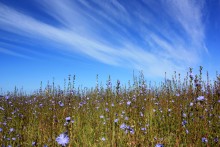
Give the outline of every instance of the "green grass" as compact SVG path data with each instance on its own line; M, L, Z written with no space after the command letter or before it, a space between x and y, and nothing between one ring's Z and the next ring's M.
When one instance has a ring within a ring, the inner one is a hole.
M69 139L69 143L65 146L80 146L78 147L95 146L99 147L106 146L118 147L129 146L143 146L150 147L160 143L165 146L220 146L218 139L220 135L220 78L218 75L214 81L210 83L208 75L206 80L202 80L202 66L198 75L190 77L191 69L182 82L175 74L169 82L161 82L159 86L151 86L151 83L146 83L142 75L134 81L133 86L123 87L118 83L114 86L106 88L98 86L92 89L75 89L70 77L67 89L63 94L58 92L60 90L52 86L44 91L40 88L42 92L28 96L22 95L15 92L10 94L8 99L4 98L0 98L0 146L31 146L34 141L36 146L42 146L46 145L51 147L60 146L55 139L62 133L67 132ZM205 100L201 101L196 100L200 96L204 96ZM71 117L71 121L67 123L65 117ZM207 138L208 142L202 142L203 137ZM127 128L121 129L123 123ZM65 105L60 107L59 101ZM75 93L68 93L72 89ZM131 102L130 106L127 102Z

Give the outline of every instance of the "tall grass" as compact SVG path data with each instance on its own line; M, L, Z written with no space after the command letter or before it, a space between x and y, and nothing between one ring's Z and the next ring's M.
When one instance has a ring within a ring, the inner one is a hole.
M48 85L45 89L41 86L37 94L29 96L22 95L17 92L11 93L0 99L0 146L50 146L52 147L59 146L58 135L63 134L66 138L66 142L63 146L101 146L120 146L147 146L147 147L159 145L163 146L220 146L219 140L220 132L220 77L218 74L213 82L209 79L208 72L205 80L202 79L202 66L198 75L193 75L191 68L182 82L180 75L175 73L171 80L166 79L156 86L152 86L152 83L147 83L144 78L143 74L134 78L134 82L122 87L119 79L114 87L112 86L110 76L106 83L106 88L99 86L98 81L96 87L89 89L82 89L74 87L75 76L73 77L69 76L63 91L53 83Z

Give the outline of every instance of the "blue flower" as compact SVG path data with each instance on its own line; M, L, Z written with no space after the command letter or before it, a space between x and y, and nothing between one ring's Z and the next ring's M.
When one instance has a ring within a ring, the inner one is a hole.
M10 128L9 131L12 132L14 131L14 128Z
M208 141L209 140L205 137L202 137L202 141L203 143L207 143Z
M127 130L132 134L136 133L135 132L133 128L129 126L127 126L127 129L126 132Z
M156 146L154 147L164 147L164 145L162 144L156 144Z
M123 123L124 124L121 124L120 128L125 130L127 127L127 125Z
M32 142L32 146L36 146L36 142Z
M17 139L14 137L11 139L14 141Z
M185 120L183 120L182 124L184 127L187 123L187 121Z
M189 76L192 80L194 76L193 77L193 73L189 73L191 74Z
M60 106L61 107L65 106L64 105L64 102L63 104L60 100L58 103Z
M56 139L56 140L58 143L59 144L63 146L64 146L69 143L69 137L63 133L64 134L60 134Z
M197 101L204 101L205 100L204 96L199 96L198 98L197 96Z
M11 97L7 95L8 96L5 96L6 101L7 100Z
M126 115L125 120L129 120L129 119Z
M127 103L128 107L131 103L131 101L128 101Z
M188 116L186 115L188 114L184 113L183 112L182 117L186 118Z
M114 122L117 123L118 121L118 119L115 119Z
M71 121L71 117L66 117L65 120L66 118L66 122L70 122Z
M146 128L141 128L142 131L146 131Z

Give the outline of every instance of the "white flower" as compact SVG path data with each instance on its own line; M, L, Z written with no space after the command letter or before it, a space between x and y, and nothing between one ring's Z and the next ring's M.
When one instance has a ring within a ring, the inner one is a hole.
M63 146L64 146L69 143L69 137L63 133L64 134L60 134L56 139L56 140L58 143L59 144Z

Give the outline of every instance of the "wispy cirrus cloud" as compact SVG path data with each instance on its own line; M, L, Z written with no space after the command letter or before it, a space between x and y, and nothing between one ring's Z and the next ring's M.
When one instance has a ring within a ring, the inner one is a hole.
M9 55L23 58L30 59L31 59L31 57L18 53L8 49L0 47L0 53L3 53Z
M40 38L56 44L63 44L65 48L58 47L59 50L75 52L91 57L103 63L118 66L133 68L146 71L148 75L164 76L165 71L181 70L188 66L197 64L200 60L201 54L207 50L205 47L205 27L203 23L203 10L204 4L198 2L187 0L173 1L175 0L163 1L144 1L141 3L129 1L128 2L115 0L95 1L96 0L86 1L87 0L76 1L62 0L64 1L53 0L36 1L36 5L44 12L51 16L57 24L53 25L46 23L42 20L37 19L29 14L12 8L0 3L0 26L2 30L10 32L33 39Z

